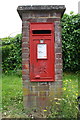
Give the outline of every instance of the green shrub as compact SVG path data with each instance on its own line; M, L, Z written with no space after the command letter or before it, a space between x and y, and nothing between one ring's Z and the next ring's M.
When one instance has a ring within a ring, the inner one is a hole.
M17 71L15 70L20 69L21 69L21 34L19 34L13 38L9 37L7 38L3 38L2 41L2 64L3 70L6 74L7 73L11 70Z
M79 55L80 53L80 14L75 15L72 13L69 15L65 14L62 19L62 45L63 51L62 49L63 57L63 67L64 71L78 71L80 67L79 61L80 59Z

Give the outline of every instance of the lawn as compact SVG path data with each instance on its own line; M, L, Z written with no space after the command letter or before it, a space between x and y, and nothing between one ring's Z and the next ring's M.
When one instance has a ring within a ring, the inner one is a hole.
M75 73L74 75L72 74L64 74L63 79L63 96L62 105L63 109L62 107L63 111L63 116L65 116L65 118L77 118L78 109L77 104L78 90L78 77Z
M9 117L13 118L17 118L22 117L22 118L26 117L26 114L24 112L23 102L22 83L21 77L20 77L16 75L3 75L2 80L2 109L3 107L2 112L3 117L11 118Z
M23 98L22 85L22 81L21 77L20 77L16 75L4 75L3 73L2 80L2 113L3 117L8 118L24 118L28 117L27 115L27 111L26 113L23 106ZM78 111L77 107L77 103L78 89L78 79L76 74L64 73L63 78L63 96L61 101L62 107L62 113L61 113L63 118L77 118L77 111ZM54 116L54 114L52 113L48 116L51 116L52 119Z

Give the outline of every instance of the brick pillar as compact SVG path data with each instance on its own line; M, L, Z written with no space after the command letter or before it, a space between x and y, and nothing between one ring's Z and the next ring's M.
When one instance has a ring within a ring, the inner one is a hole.
M60 20L65 10L65 6L63 5L49 5L47 6L19 6L17 10L22 20L22 71L23 87L24 101L24 105L27 110L36 109L36 110L40 109L42 110L46 109L48 110L51 104L51 101L55 101L56 98L61 98L62 90L62 48L61 31ZM30 82L30 48L29 38L30 36L30 28L29 23L33 22L31 23L40 22L54 23L55 27L54 26L55 42L55 76L55 81L53 82Z

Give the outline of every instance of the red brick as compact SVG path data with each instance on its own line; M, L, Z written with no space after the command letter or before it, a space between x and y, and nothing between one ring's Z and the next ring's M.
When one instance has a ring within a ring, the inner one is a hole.
M55 68L58 69L62 69L62 65L56 65Z
M57 47L55 51L57 53L61 53L62 52L62 48L61 47Z
M25 47L29 47L30 46L28 42L23 42L22 45L23 49Z
M58 80L62 80L62 74L57 74L56 76L55 74L55 79Z
M27 37L23 37L22 40L22 42L26 42L28 38Z
M55 72L57 74L62 74L62 69L56 69Z
M47 22L51 22L58 21L61 19L59 18L49 18L48 17Z
M55 48L60 47L62 47L62 44L61 39L60 41L56 41L55 46Z
M24 31L23 29L22 33L24 37L28 37L29 36L29 32L28 31Z
M29 64L29 61L26 59L22 59L22 64Z
M58 53L54 56L57 58L62 58L62 53Z
M27 59L29 58L29 53L22 53L22 58Z
M29 75L22 75L23 82L25 80L27 80L29 81Z
M25 47L27 48L22 48L22 53L29 53L29 48Z
M29 30L29 23L26 22L28 21L23 21L22 24L22 28L28 30Z
M23 68L22 73L24 75L28 75L29 73L28 69L27 71L28 67L27 69L24 70Z
M22 40L22 42L29 42L29 38L27 37L23 37Z
M29 69L29 65L27 64L23 65L22 66L23 71L25 69Z
M55 62L57 64L62 64L62 59L56 59Z

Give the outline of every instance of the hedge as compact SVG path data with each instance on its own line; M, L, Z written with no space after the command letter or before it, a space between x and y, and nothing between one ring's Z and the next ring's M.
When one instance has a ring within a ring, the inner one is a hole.
M63 60L63 70L66 71L74 71L74 72L79 70L80 68L80 63L79 65L80 57L80 14L75 15L72 13L69 15L65 14L62 19L62 44Z
M5 38L2 39L2 64L3 72L7 72L6 73L10 71L10 70L14 70L15 71L19 69L21 69L21 42L22 36L23 35L19 34L17 35L13 38L9 37Z

